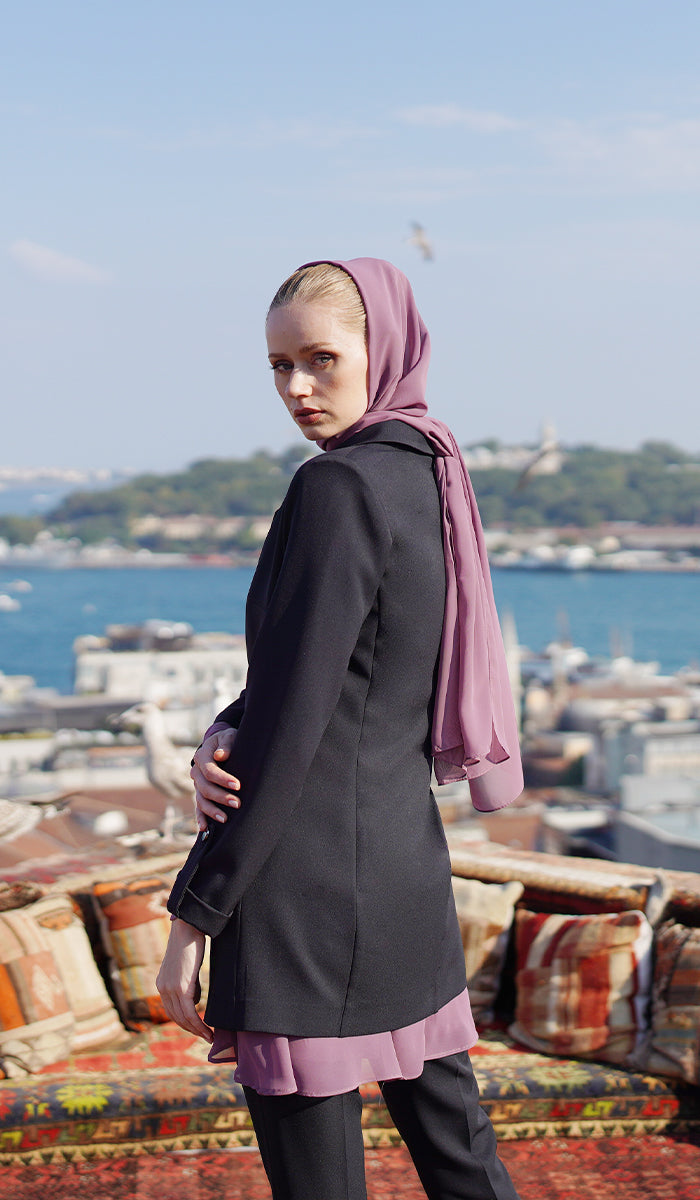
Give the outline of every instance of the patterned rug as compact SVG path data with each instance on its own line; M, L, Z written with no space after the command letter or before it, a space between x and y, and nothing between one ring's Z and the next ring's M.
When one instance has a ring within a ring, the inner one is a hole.
M523 1200L697 1200L700 1195L700 1138L680 1140L656 1136L644 1136L631 1139L552 1139L503 1143L500 1153ZM2 1171L3 1194L15 1200L75 1200L79 1197L102 1200L183 1200L270 1200L270 1194L257 1151L242 1150L183 1152L41 1166L3 1166ZM368 1200L426 1200L404 1147L367 1150L366 1157Z
M136 1036L126 1049L80 1056L28 1077L0 1081L0 1169L21 1162L27 1165L151 1155L155 1152L205 1151L252 1147L255 1140L241 1088L234 1083L231 1066L207 1064L202 1043L169 1024ZM700 1130L700 1090L601 1064L557 1059L516 1047L506 1036L493 1034L493 1040L482 1039L471 1053L483 1103L502 1142L589 1136L598 1140L659 1134L681 1137ZM365 1144L372 1150L396 1145L399 1140L376 1085L363 1087Z

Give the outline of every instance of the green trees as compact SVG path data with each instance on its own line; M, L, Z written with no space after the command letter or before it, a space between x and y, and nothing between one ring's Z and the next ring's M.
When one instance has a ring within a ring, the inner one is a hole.
M532 475L518 488L518 472L501 469L474 470L471 474L485 524L525 527L570 525L589 528L605 522L626 521L648 524L692 524L700 521L700 462L667 444L654 442L646 444L634 452L607 450L592 446L579 446L568 451L560 473L552 475Z
M0 538L12 544L22 543L26 544L31 543L43 527L44 523L41 517L35 516L4 515L0 517Z
M141 534L133 532L135 523L142 517L168 518L197 514L224 520L228 517L247 517L251 520L271 514L284 497L291 477L299 464L311 451L305 447L296 447L277 456L262 450L246 459L236 460L205 459L194 462L185 470L165 475L145 474L108 491L71 493L47 515L46 524L57 536L78 536L84 542L94 542L110 536L129 547L146 546L153 549L189 549L194 552L235 547L246 550L259 543L259 537L251 533L250 523L243 523L240 532L225 540L204 534L188 540L155 529Z
M247 458L236 460L207 459L194 462L185 470L164 475L144 474L113 489L69 494L46 518L0 517L0 536L11 542L31 541L43 525L59 536L76 536L88 543L111 537L130 547L148 546L154 549L188 549L194 552L231 548L250 549L260 542L259 518L269 516L282 500L295 469L312 451L308 446L294 446L279 456L262 450ZM626 521L651 525L700 523L700 460L664 442L647 442L634 452L602 449L588 444L566 450L561 471L553 475L531 475L521 481L521 470L494 467L472 470L472 478L485 524L492 527L531 528L539 526L573 526L591 528L605 522ZM168 520L193 514L211 518L197 534L168 532ZM236 517L226 535L212 531L218 521L225 522Z

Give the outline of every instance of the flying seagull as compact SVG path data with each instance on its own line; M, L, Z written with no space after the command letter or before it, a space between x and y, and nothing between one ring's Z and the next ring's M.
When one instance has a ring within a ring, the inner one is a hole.
M541 471L543 464L551 462L559 453L559 443L553 430L547 429L543 434L541 445L537 449L517 480L515 487L516 492L522 490L533 476L538 473L538 467Z
M422 256L424 261L431 261L435 258L432 244L429 239L423 226L414 221L412 223L413 234L409 237L408 241L418 249Z

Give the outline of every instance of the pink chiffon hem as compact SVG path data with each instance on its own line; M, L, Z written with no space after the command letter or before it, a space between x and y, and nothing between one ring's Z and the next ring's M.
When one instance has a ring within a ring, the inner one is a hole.
M426 1060L444 1057L471 1048L478 1040L467 989L435 1013L413 1024L391 1032L345 1037L306 1038L245 1031L214 1030L214 1040L208 1057L210 1062L237 1062L234 1081L264 1095L286 1095L297 1093L312 1097L329 1096L351 1091L362 1084L385 1080L418 1078Z

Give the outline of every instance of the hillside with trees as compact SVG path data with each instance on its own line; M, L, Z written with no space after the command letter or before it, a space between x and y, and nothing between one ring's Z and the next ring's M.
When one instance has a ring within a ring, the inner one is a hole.
M250 548L247 530L253 519L270 515L279 505L297 468L309 452L305 447L294 447L279 456L260 451L247 459L196 461L183 471L165 475L145 474L108 491L80 491L69 495L46 517L46 525L57 536L76 536L87 544L110 536L126 546L146 546L155 550L168 548L205 550L213 548L207 538L200 539L196 546L175 544L167 546L160 535L134 536L133 526L143 516L164 517L196 514L218 518L243 517L251 520L242 523L240 531L226 539L216 539L216 549Z
M471 475L485 524L521 528L568 525L583 528L594 528L604 522L628 521L647 525L700 524L700 459L686 454L666 442L647 442L637 451L625 452L584 445L567 451L562 470L556 474L530 475L521 486L517 472L499 469L473 471Z
M110 490L72 492L44 518L11 516L0 517L0 535L12 543L31 540L43 526L59 537L77 537L86 544L110 537L129 547L147 546L152 549L221 550L252 547L260 538L259 528L282 500L294 472L311 448L295 446L281 455L259 452L244 460L209 459L193 463L185 470L164 475L145 474ZM562 469L554 474L529 474L523 479L521 471L496 467L472 470L471 474L485 525L517 529L547 526L593 528L604 522L628 521L647 525L700 524L700 460L665 442L647 442L638 450L629 452L584 445L566 450ZM211 519L195 539L169 539L167 519L195 514ZM137 532L145 517L160 518L164 530L147 533ZM489 446L497 451L499 443L491 440Z

